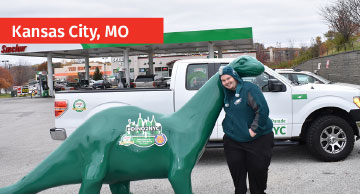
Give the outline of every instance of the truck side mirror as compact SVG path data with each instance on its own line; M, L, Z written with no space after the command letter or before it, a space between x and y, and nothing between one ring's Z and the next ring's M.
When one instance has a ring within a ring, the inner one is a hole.
M283 83L276 79L269 79L268 82L268 86L269 92L282 92L286 91L286 87Z

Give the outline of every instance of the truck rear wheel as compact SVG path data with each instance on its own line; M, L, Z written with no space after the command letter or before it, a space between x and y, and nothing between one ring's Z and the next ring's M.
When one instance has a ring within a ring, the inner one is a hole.
M350 154L353 149L354 145L354 133L350 125L343 119L339 117L335 116L323 116L314 121L307 132L306 141L307 146L312 153L321 160L329 162L339 161L344 159Z

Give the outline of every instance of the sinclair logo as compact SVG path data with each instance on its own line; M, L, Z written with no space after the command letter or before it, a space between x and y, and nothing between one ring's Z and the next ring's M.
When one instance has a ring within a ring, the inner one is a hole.
M24 52L27 47L28 46L19 46L17 43L16 46L12 47L8 47L5 45L2 46L1 54L2 53L13 53Z
M141 113L139 113L139 117L137 123L134 122L136 121L131 121L131 119L128 119L128 125L126 125L126 133L122 135L120 141L119 140L119 145L127 146L134 145L140 147L149 147L154 145L158 146L162 146L166 144L167 140L167 139L166 135L162 133L162 126L161 124L156 122L155 118L153 114L151 121L148 116L147 120L141 118Z

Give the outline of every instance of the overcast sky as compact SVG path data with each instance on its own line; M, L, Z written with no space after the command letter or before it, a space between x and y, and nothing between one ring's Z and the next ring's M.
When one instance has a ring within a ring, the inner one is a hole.
M0 7L0 17L160 17L164 18L164 32L172 32L202 30L233 28L252 27L254 42L264 43L266 47L271 46L276 46L279 42L283 48L291 44L296 47L305 46L309 46L311 39L317 36L322 36L328 30L328 26L324 22L319 14L319 9L332 1L324 0L218 0L131 0L127 1L119 0L64 0L60 1L50 0L12 0L7 2ZM45 58L32 58L21 58L30 64L39 63L46 60ZM0 62L4 60L10 60L10 63L17 63L19 57L8 57L0 55Z

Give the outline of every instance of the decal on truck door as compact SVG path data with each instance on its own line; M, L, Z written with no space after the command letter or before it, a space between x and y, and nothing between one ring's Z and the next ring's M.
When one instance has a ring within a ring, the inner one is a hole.
M273 131L275 135L286 135L287 133L287 119L271 119L273 123Z

